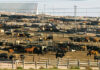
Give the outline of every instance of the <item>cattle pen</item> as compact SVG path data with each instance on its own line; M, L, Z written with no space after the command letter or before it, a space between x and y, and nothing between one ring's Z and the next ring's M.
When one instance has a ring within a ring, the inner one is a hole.
M23 13L16 13L19 12L16 7L11 9L10 8L8 5L10 11L9 11L8 13L6 7L5 9L6 11L4 12L0 12L0 69L7 69L16 70L19 68L30 70L31 68L32 70L39 69L55 69L53 68L60 69L64 69L68 70L73 69L78 70L76 69L83 70L100 70L100 18L98 17L90 17L86 16L84 17L76 15L77 16L68 16L70 15L64 16L62 14L62 16L46 14L46 11L36 14L31 14L33 13L27 14L25 14L24 11L27 11L27 13L29 9L23 10ZM52 10L55 11L52 13L57 13L56 10L57 9ZM10 12L12 10L17 11L15 12ZM88 67L92 69L87 69ZM89 14L88 12L85 14ZM7 4L3 5L6 6L6 5ZM32 7L31 5L30 9Z
M47 69L56 67L58 69L70 69L72 67L78 67L80 69L86 70L86 67L90 67L94 70L100 70L100 62L99 61L89 60L90 59L86 60L82 60L74 59L62 58L54 59L44 58L40 58L39 61L27 62L23 60L21 61L17 60L7 61L0 61L0 68L3 69L7 68L8 69L17 69L17 67L22 67L24 69L38 69L42 68Z

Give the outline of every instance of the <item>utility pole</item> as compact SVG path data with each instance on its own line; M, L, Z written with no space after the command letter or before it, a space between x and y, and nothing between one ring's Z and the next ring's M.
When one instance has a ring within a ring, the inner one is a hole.
M35 8L34 11L35 9L35 14L38 14L38 3L35 4Z
M76 29L75 32L77 32L77 24L76 20L77 16L76 18L77 14L77 6L75 4L74 9L74 13L75 25Z
M44 1L43 7L44 9L43 14L46 14L46 0L42 0Z

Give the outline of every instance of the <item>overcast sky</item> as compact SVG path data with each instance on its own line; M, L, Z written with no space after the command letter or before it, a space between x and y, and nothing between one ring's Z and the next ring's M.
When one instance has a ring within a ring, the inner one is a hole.
M73 7L73 5L76 5L82 7L100 7L100 0L0 0L0 2L23 2L21 3L26 2L37 2L41 4L45 4L44 3L48 6L46 7L51 7L52 9L53 5L55 7L62 7L60 8L69 7Z
M67 9L68 8L74 8L74 4L75 6L76 4L77 8L96 8L94 9L81 9L76 11L79 12L86 12L84 13L79 13L76 15L82 15L87 16L85 15L94 16L100 16L100 12L99 14L100 10L100 0L0 0L1 4L3 1L3 3L7 2L6 3L10 2L9 3L13 2L11 3L15 2L14 3L16 2L19 3L23 2L21 3L25 2L23 3L28 2L26 3L33 2L38 2L38 8L40 13L41 11L44 12L45 11L46 12L50 12L48 13L53 12L58 12L58 11L63 13L58 13L60 14L65 14L62 12L71 12L75 10L71 9ZM72 13L65 13L68 15L72 15ZM89 12L95 12L93 13L87 13ZM56 8L61 8L59 10ZM66 8L66 9L62 9L62 8ZM40 10L41 9L43 10Z

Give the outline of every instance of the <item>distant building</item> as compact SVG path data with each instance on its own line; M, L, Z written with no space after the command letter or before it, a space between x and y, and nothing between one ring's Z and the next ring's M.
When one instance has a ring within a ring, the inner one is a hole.
M37 5L39 4L35 3L0 3L0 12L6 12L19 13L24 13L37 14Z

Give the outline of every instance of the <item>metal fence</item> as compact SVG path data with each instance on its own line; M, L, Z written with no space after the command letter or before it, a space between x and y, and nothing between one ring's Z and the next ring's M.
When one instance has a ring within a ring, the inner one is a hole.
M16 60L18 61L0 61L0 68L3 69L7 68L8 69L17 69L18 67L22 67L24 69L28 69L32 68L32 69L47 68L54 68L55 67L61 69L68 69L72 67L73 66L85 69L86 67L90 67L96 70L96 69L99 70L100 70L100 62L98 61L85 60L71 59L64 59L66 58L62 59L61 58L57 59L53 59L53 60L46 58L41 58L40 61L28 62L23 61L25 60L21 61Z

